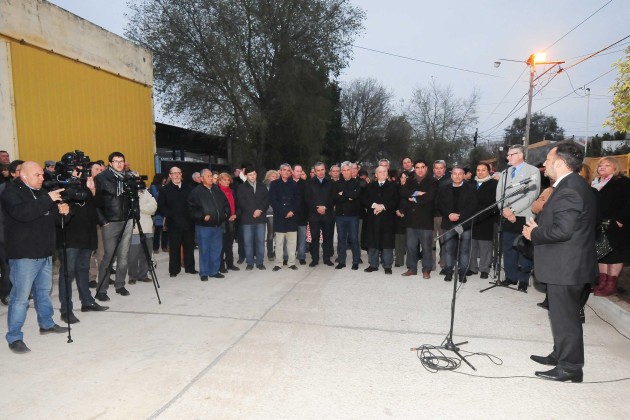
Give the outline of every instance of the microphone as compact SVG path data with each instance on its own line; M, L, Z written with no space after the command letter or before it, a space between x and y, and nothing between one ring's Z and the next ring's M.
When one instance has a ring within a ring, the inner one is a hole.
M519 182L509 185L506 189L514 188L523 185L527 184L535 180L536 175L531 175L531 176Z

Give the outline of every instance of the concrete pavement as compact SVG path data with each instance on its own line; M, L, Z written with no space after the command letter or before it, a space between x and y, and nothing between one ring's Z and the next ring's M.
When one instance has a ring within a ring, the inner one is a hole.
M429 373L410 349L422 344L440 345L449 328L452 286L434 273L430 279L400 277L404 268L395 268L392 277L380 272L339 270L324 265L272 272L273 263L266 261L267 270L230 272L225 278L201 282L197 275L181 274L175 279L168 278L166 253L156 255L162 302L159 306L151 283L127 286L132 296L122 297L110 289L110 310L103 313L75 313L81 321L72 330L73 343L68 344L65 335L39 335L34 308L29 309L23 338L32 351L25 355L14 355L5 343L0 362L0 417L23 419L109 419L322 418L598 418L627 419L630 415L627 399L630 381L574 384L548 382L534 377L533 372L548 369L529 360L529 354L546 355L553 345L547 312L535 306L544 296L531 287L528 294L502 288L479 293L489 283L474 276L458 290L454 332L455 341L470 341L461 351L493 354L500 365L479 354L468 359L477 369L476 373L464 364L455 372ZM595 382L630 377L630 342L597 316L591 307L624 332L625 321L607 306L611 301L593 296L586 311L585 337L586 351L585 382ZM0 307L0 320L6 332L6 307ZM59 322L57 291L54 287L55 321Z

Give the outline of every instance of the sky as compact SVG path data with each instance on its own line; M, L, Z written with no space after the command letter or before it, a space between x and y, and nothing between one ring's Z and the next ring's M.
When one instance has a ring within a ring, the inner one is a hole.
M351 0L352 4L361 7L366 13L365 27L354 43L353 59L339 77L342 83L358 78L374 78L393 93L397 111L408 106L413 90L428 85L432 79L442 87L450 86L458 97L467 97L476 89L481 97L477 109L479 134L482 142L501 140L504 128L510 125L514 118L526 116L530 68L524 63L533 52L546 51L548 61L565 61L564 70L552 78L558 67L553 68L537 82L531 110L556 117L566 136L582 137L611 131L602 125L610 113L612 96L609 90L619 73L610 65L624 56L623 50L630 45L630 38L579 64L580 60L630 35L627 19L630 14L630 0L541 0L519 1L493 0L451 0L435 1L399 0ZM127 0L51 0L56 5L123 37L127 21ZM169 122L160 112L156 105L157 121ZM536 67L537 76L549 67L540 65ZM500 58L515 61L501 61L499 68L494 66ZM412 60L376 52L370 50L407 57ZM415 60L444 65L437 66Z

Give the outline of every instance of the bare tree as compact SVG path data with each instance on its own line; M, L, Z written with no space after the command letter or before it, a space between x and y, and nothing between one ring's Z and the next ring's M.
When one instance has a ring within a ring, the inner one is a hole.
M444 159L450 164L457 162L463 162L468 152L472 147L472 137L477 120L476 107L479 98L477 92L473 91L468 98L457 98L451 87L441 87L433 79L428 86L418 88L414 91L409 108L409 120L414 130L416 145L416 155L429 160Z
M374 158L375 153L379 150L385 138L385 131L391 112L391 106L392 94L375 79L368 78L353 80L342 89L341 104L342 122L348 136L347 157L354 161L363 161Z

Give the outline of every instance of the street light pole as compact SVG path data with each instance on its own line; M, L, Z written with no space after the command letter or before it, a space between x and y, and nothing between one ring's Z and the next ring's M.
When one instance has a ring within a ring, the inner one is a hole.
M590 88L586 88L585 91L586 91L587 99L586 121L586 132L585 147L584 154L586 157L587 153L588 143L589 137L588 139L589 131L589 115L590 95Z

